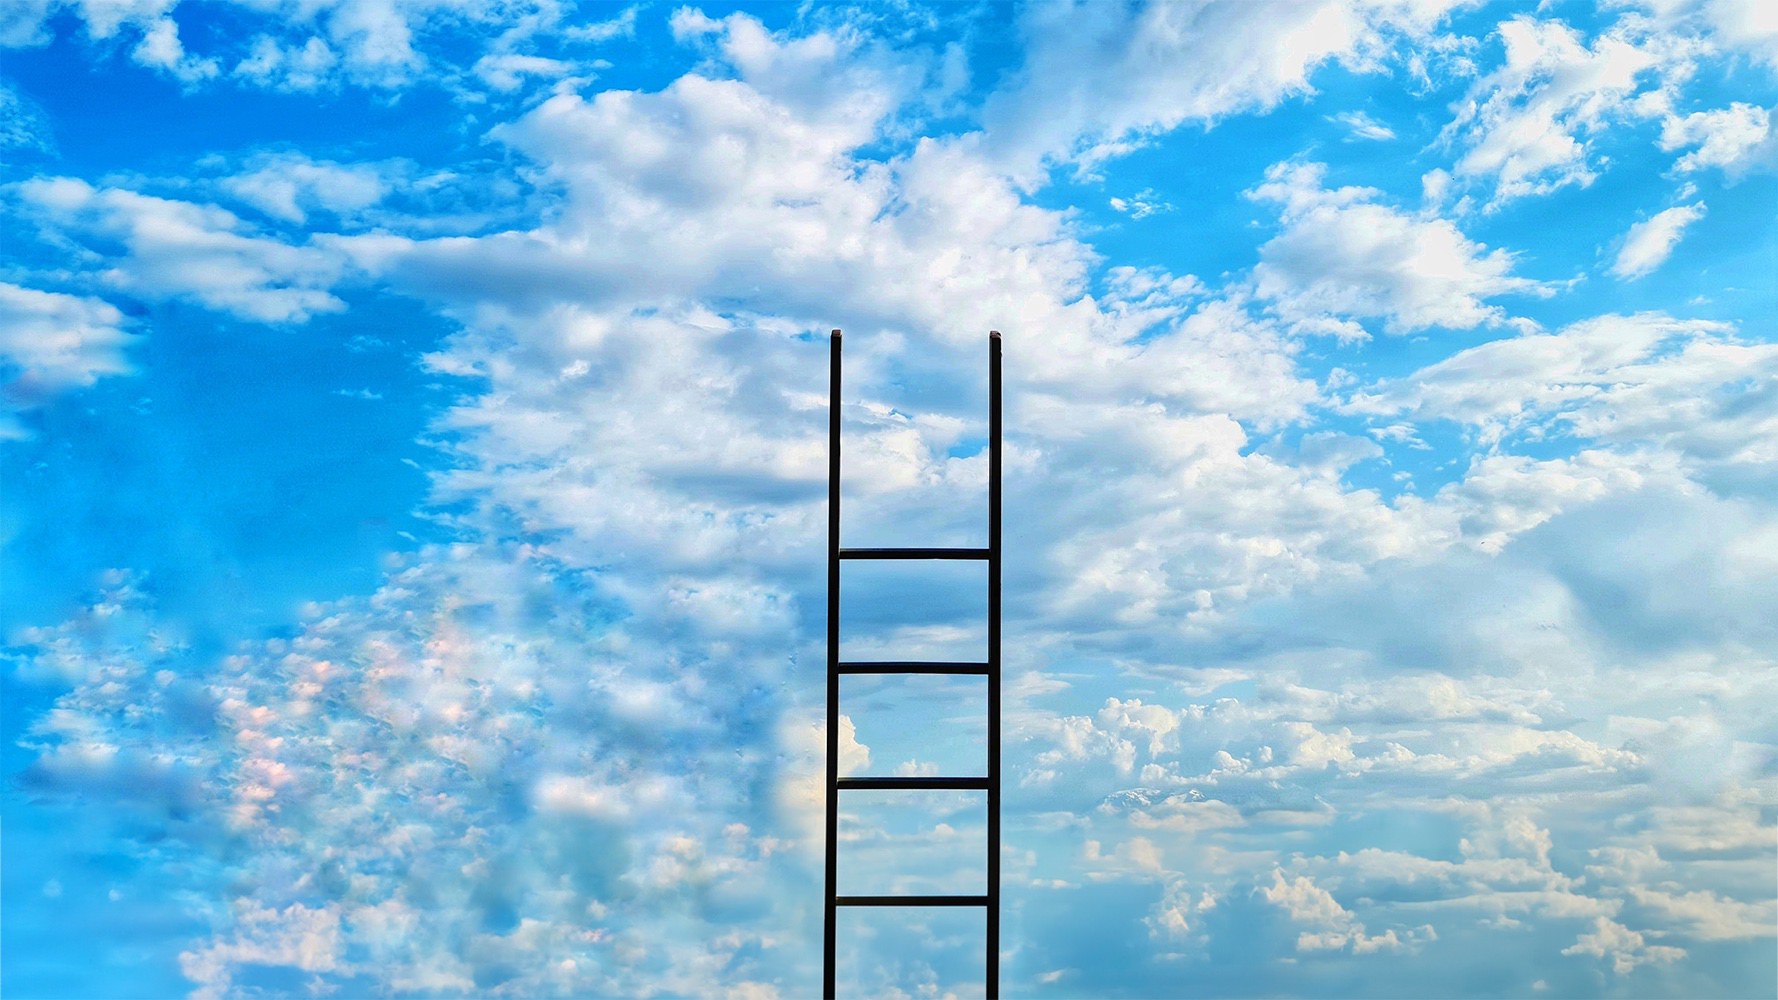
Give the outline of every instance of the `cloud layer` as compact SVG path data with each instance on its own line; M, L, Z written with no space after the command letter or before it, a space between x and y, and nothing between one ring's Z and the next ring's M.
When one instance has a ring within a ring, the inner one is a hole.
M369 586L303 607L280 632L193 643L150 572L112 570L67 620L16 630L7 681L32 695L16 780L36 801L103 802L101 843L204 927L167 948L198 996L292 991L501 995L808 995L818 972L826 329L847 327L845 527L849 544L980 544L985 525L984 332L1008 331L1006 982L1032 994L1355 993L1386 971L1415 993L1728 994L1765 989L1773 925L1774 661L1778 352L1760 314L1693 310L1672 272L1737 191L1757 191L1769 80L1755 102L1686 89L1753 37L1717 25L1715 6L1605 15L1590 26L1416 4L1033 6L1010 25L1019 58L969 91L936 18L849 10L784 18L634 10L589 23L555 4L255 6L247 39L195 32L182 4L55 5L75 21L13 15L8 41L45 46L59 22L186 87L403 90L435 72L476 119L476 163L440 164L400 147L232 150L185 178L47 169L8 180L6 209L32 247L0 290L0 348L17 414L130 377L132 337L164 345L181 330L127 320L119 302L180 303L259 335L302 336L384 299L423 308L446 331L413 351L410 380L438 385L424 513L441 535L388 558ZM958 795L905 811L847 799L844 879L903 892L979 880L980 804ZM924 774L975 760L973 688L848 687L841 766L853 773ZM857 576L844 639L874 658L947 656L977 644L978 579ZM979 928L922 914L849 925L844 980L860 994L940 995L977 989ZM1333 138L1258 158L1216 202L1157 179L1094 190L1095 217L1050 195L1238 121L1291 112ZM1579 195L1611 171L1629 134L1663 200L1589 209L1616 254L1561 257L1514 211ZM1197 274L1111 253L1122 225L1203 227L1220 211L1227 268ZM571 52L651 31L660 78L606 86ZM1354 85L1419 104L1313 107ZM1426 148L1400 171L1368 160L1412 137ZM1648 309L1590 293L1603 286L1652 290Z

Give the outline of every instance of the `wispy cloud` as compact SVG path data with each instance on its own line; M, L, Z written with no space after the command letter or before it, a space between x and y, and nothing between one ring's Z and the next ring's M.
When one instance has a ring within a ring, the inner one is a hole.
M1706 214L1705 203L1698 202L1665 210L1646 220L1632 225L1623 240L1610 272L1621 278L1634 279L1648 275L1664 264L1683 237L1686 229Z
M1175 206L1164 200L1150 187L1139 192L1129 198L1115 197L1111 198L1108 203L1112 209L1138 220L1157 214L1167 213L1175 210Z
M1364 111L1350 111L1331 116L1327 119L1348 129L1349 139L1375 141L1388 141L1396 138L1396 132Z

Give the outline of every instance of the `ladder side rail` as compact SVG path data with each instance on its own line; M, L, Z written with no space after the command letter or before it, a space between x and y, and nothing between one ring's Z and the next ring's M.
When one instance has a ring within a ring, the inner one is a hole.
M840 672L839 659L841 410L840 406L842 339L841 330L831 331L830 352L829 474L827 564L827 702L826 706L825 865L823 998L832 1000L836 997L837 861Z
M990 331L989 407L990 411L989 452L988 625L988 698L987 877L985 993L988 1000L997 1000L999 993L999 944L1001 893L1000 881L1001 841L1000 811L1001 793L1001 618L1002 512L1001 493L1002 471L1002 343L999 331Z

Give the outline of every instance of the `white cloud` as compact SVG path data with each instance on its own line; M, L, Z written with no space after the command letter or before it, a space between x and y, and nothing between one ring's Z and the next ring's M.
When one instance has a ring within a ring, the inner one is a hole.
M1512 274L1513 255L1502 249L1491 250L1467 238L1447 219L1409 215L1379 203L1380 191L1357 187L1327 188L1324 164L1284 162L1267 169L1266 182L1248 194L1254 199L1279 205L1283 231L1262 247L1254 278L1258 295L1275 303L1283 317L1309 332L1328 332L1345 339L1362 339L1364 332L1351 318L1380 318L1386 331L1403 334L1435 326L1462 329L1507 322L1506 311L1483 300L1507 293L1546 295L1550 290L1540 282Z
M131 337L123 331L126 323L122 312L102 300L27 288L0 281L0 400L0 439L24 435L14 414L34 407L68 389L90 385L101 377L131 371L123 352Z
M96 39L108 39L119 33L120 29L128 25L143 26L165 16L178 4L180 0L73 0L56 5L69 9L80 18L89 34Z
M1541 436L1564 430L1628 449L1655 443L1697 462L1753 466L1773 460L1772 434L1778 427L1770 404L1778 377L1778 346L1739 342L1720 324L1646 313L1629 316L1603 316L1577 323L1551 334L1534 334L1495 341L1465 350L1403 379L1378 383L1353 395L1349 409L1364 414L1405 414L1420 419L1445 419L1475 426L1486 441L1523 428Z
M1714 36L1730 46L1747 50L1773 68L1778 68L1778 14L1764 4L1744 2L1744 0L1705 0L1703 7L1706 20Z
M1562 866L1578 844L1638 853L1680 843L1770 858L1756 771L1738 766L1714 790L1734 801L1694 803L1649 780L1667 746L1702 755L1727 738L1698 722L1636 728L1644 703L1713 706L1738 738L1769 732L1770 564L1771 504L1712 496L1676 460L1713 444L1752 465L1769 451L1767 353L1710 324L1617 316L1487 345L1389 383L1325 382L1371 416L1569 423L1601 446L1566 459L1483 454L1438 496L1383 498L1340 482L1352 462L1387 457L1355 435L1308 426L1323 393L1298 365L1302 344L1235 285L1128 268L1091 283L1098 261L1061 215L1024 202L973 137L860 156L916 90L917 73L843 31L796 37L686 12L674 24L713 63L659 91L554 97L497 131L552 199L531 229L427 240L383 233L294 249L349 255L443 310L461 329L425 359L431 374L481 380L438 418L434 513L463 542L424 550L368 596L315 608L291 638L239 650L201 681L158 668L138 595L122 586L73 623L27 636L32 659L72 687L28 738L38 788L117 795L142 785L187 808L157 852L225 830L247 849L227 874L238 909L186 953L190 972L224 992L266 964L393 991L582 994L808 991L822 736L802 698L816 670L825 406L823 328L847 326L847 530L962 542L980 527L980 373L983 330L1009 330L1008 544L1023 555L1009 571L1008 765L1028 806L1009 812L1010 870L1031 881L1081 874L1154 888L1122 929L1207 957L1220 941L1402 962L1483 918L1562 927L1607 916L1625 933L1714 933L1698 899L1648 899L1649 921L1625 916L1628 892L1588 894ZM1263 190L1280 205L1286 229L1262 254L1277 308L1372 317L1400 329L1503 321L1492 296L1540 288L1445 220L1394 210L1369 188L1327 189L1322 173L1283 164ZM165 220L249 258L271 242L225 211L49 181L32 202L77 231L134 235L118 218ZM326 168L287 189L264 177L242 189L278 215L357 211L371 189ZM1374 851L1374 826L1403 812L1462 859ZM144 258L210 246L188 235L165 246L130 242L112 280L135 287ZM1281 932L1216 922L1251 910L1254 894L1293 921ZM842 719L843 766L869 753ZM235 297L273 292L271 260ZM1379 231L1373 243L1327 236L1336 223ZM1672 874L1689 885L1711 866L1681 856ZM182 743L175 716L220 728ZM1294 266L1313 295L1297 304L1283 275ZM933 645L949 636L931 627L890 636ZM1342 251L1330 263L1306 254L1317 238Z
M343 67L353 76L382 86L400 86L412 80L425 67L425 59L412 47L416 29L422 27L427 15L437 13L443 5L424 3L398 6L393 0L362 0L358 2L332 4L325 21L330 39L341 50Z
M1660 148L1667 152L1695 146L1675 163L1675 169L1683 174L1711 167L1720 169L1732 179L1758 167L1771 165L1773 146L1770 112L1764 108L1736 101L1727 108L1696 112L1682 117L1675 115L1664 120L1659 142Z
M78 178L42 178L20 183L15 189L31 212L52 227L84 240L116 241L124 247L123 255L98 258L109 264L99 278L114 288L156 298L188 297L212 308L262 322L303 322L315 313L339 311L345 305L327 289L344 273L340 256L315 246L299 246L256 235L239 218L222 208L160 198L120 188L95 188Z
M627 37L634 34L637 13L641 8L639 4L626 7L618 16L609 19L565 28L565 32L574 39L597 42L619 37Z
M1666 922L1687 925L1689 931L1701 940L1761 939L1769 936L1778 925L1778 902L1770 899L1749 903L1721 896L1709 890L1668 892L1631 885L1628 892L1637 903L1658 913Z
M317 90L333 82L332 73L339 62L339 56L323 38L311 36L300 43L283 44L269 35L259 35L253 40L250 52L238 62L232 71L234 75L268 88L302 92Z
M370 161L338 161L287 149L262 150L237 158L211 155L197 164L210 176L199 180L159 178L152 182L175 191L196 187L226 204L245 205L287 230L307 231L311 245L334 254L340 250L340 233L373 233L398 240L422 236L496 230L536 209L536 193L507 165L485 161L465 163L444 169L425 169L411 159L397 157Z
M1664 113L1672 101L1665 89L1686 76L1699 45L1684 38L1649 32L1639 21L1624 19L1588 44L1580 32L1564 23L1518 16L1498 26L1506 60L1497 70L1477 80L1463 99L1454 106L1455 116L1442 133L1443 141L1465 147L1452 170L1458 178L1491 182L1493 206L1523 196L1547 194L1569 185L1588 186L1602 163L1592 154L1591 139L1621 121L1652 117Z
M1144 920L1149 929L1151 939L1177 943L1190 939L1197 924L1202 920L1201 915L1215 908L1219 900L1214 891L1208 888L1199 889L1194 900L1191 886L1181 881L1176 881L1166 886L1162 897Z
M1610 957L1615 975L1627 975L1638 966L1648 964L1669 964L1685 957L1687 953L1683 948L1648 944L1644 934L1630 929L1604 916L1596 916L1593 921L1593 928L1579 937L1573 945L1563 949L1563 955L1586 955L1601 959Z
M180 33L181 0L45 0L3 4L0 45L35 45L47 40L54 13L65 11L77 19L91 38L136 37L130 52L133 62L193 86L222 79L226 65L233 79L273 89L303 92L349 85L395 90L430 81L456 89L478 80L499 93L518 90L526 77L557 78L583 61L544 56L535 51L541 39L555 47L595 45L634 32L635 6L608 20L583 24L568 23L574 5L552 0L485 3L460 0L228 0L246 30L202 39L207 52L192 53ZM461 47L425 46L423 40L447 34Z
M781 683L785 655L672 649L629 627L607 628L604 593L534 549L463 546L425 551L370 597L316 608L293 638L244 649L200 677L182 669L139 580L117 573L87 613L59 628L28 630L19 637L40 669L56 670L68 690L22 740L38 757L26 779L37 790L102 795L168 846L205 854L229 843L251 845L216 891L233 909L181 956L182 968L204 994L228 995L253 968L286 967L326 980L361 976L402 989L484 988L495 982L516 993L635 994L651 986L689 993L751 978L775 978L802 956L786 920L752 908L782 895L787 916L807 887L796 867L779 858L773 805L754 796L776 774L773 754L734 751L772 709L753 692ZM555 588L547 634L537 632L533 603Z
M1665 263L1689 226L1705 216L1706 208L1701 202L1665 210L1646 220L1633 224L1624 239L1610 272L1622 279L1636 279L1651 273Z
M1183 2L1134 6L1101 3L1039 4L1022 9L1019 29L1025 41L1025 62L1009 84L989 98L983 110L989 152L1002 167L1030 182L1043 162L1077 163L1084 171L1145 142L1148 136L1190 122L1212 123L1233 114L1268 110L1286 99L1311 93L1310 76L1320 67L1334 61L1354 69L1373 69L1395 35L1423 39L1453 5L1437 1L1362 5L1320 0L1312 3L1283 4Z
M217 76L221 69L215 59L195 57L187 54L180 40L177 24L170 17L160 17L148 23L144 29L141 40L132 51L132 58L139 64L165 71L188 86Z
M40 152L53 152L55 145L50 125L39 105L5 82L0 80L0 150L28 150Z
M245 171L222 180L220 188L274 218L299 225L306 223L311 212L320 211L348 219L377 204L390 191L390 184L376 164L346 164L315 160L299 153L261 155L250 160Z
M1768 4L1746 0L1627 0L1630 4L1648 10L1665 30L1702 34L1713 42L1730 50L1744 52L1773 68L1778 68L1778 17Z
M43 45L49 40L45 23L55 0L18 0L13 3L0 5L0 47L10 48Z
M1354 955L1385 951L1400 951L1413 945L1414 938L1411 932L1404 941L1393 928L1379 935L1368 935L1363 925L1328 892L1306 876L1298 876L1287 882L1281 870L1274 870L1272 885L1260 888L1263 898L1284 910L1292 920L1310 928L1299 933L1297 951L1350 950Z
M1388 141L1396 138L1396 133L1385 124L1363 111L1348 111L1331 116L1329 120L1346 127L1350 139L1374 141Z
M573 62L531 55L505 53L485 55L474 64L473 72L496 90L504 92L515 91L523 85L527 77L536 77L548 80L559 80L580 70L579 65Z
M780 43L747 29L744 42L719 44L748 52L740 82L688 75L657 94L605 92L590 102L574 96L555 97L496 135L541 163L545 176L568 194L559 219L548 228L478 240L409 241L371 236L342 243L365 267L388 273L430 295L498 298L540 309L552 295L598 304L691 294L756 298L758 289L773 288L772 312L792 316L846 315L852 327L929 330L951 343L975 343L988 327L1046 331L1026 371L1040 381L1068 373L1071 393L1086 390L1076 374L1085 360L1106 391L1137 374L1109 361L1142 354L1150 364L1139 379L1173 395L1191 393L1256 409L1269 418L1298 408L1314 391L1290 375L1289 346L1234 307L1206 307L1177 327L1180 334L1133 345L1141 327L1178 314L1177 306L1118 314L1078 298L1089 252L1066 232L1061 216L1028 206L974 154L972 141L923 141L887 165L851 162L847 155L891 109L905 75L875 67L868 57L812 91L806 81L823 77L802 62L839 47ZM661 227L663 213L679 221Z
M1344 728L1337 732L1321 732L1308 722L1285 722L1282 728L1294 744L1288 752L1287 759L1293 765L1318 770L1333 765L1348 765L1356 760L1352 745L1352 732Z
M130 371L122 351L130 338L123 330L126 321L118 309L100 300L0 283L0 356L16 378L49 389L91 385L98 377Z
M1175 206L1163 200L1151 187L1141 191L1127 199L1119 197L1109 198L1109 204L1112 209L1138 220L1153 215L1175 211Z
M230 942L213 944L200 950L186 952L179 955L181 971L198 986L192 996L206 999L226 996L231 965L255 965L292 968L311 973L342 971L346 938L341 931L341 914L339 906L310 908L294 902L282 910L244 905L235 915L238 925L236 934Z
M1032 764L1057 773L1035 787L1143 784L1107 799L1084 836L1105 839L1106 812L1154 824L1153 803L1209 794L1257 811L1318 800L1335 813L1387 808L1469 814L1459 862L1331 846L1298 878L1277 876L1259 892L1302 924L1301 950L1410 950L1473 926L1476 914L1501 927L1606 917L1565 953L1598 956L1624 975L1643 964L1680 961L1693 940L1742 939L1769 916L1766 900L1695 853L1754 841L1745 808L1766 743L1740 754L1728 748L1727 732L1758 733L1768 726L1747 717L1712 731L1709 708L1682 726L1656 726L1621 746L1620 732L1586 736L1569 721L1595 713L1590 704L1675 705L1675 684L1702 694L1715 685L1768 684L1764 655L1768 598L1737 582L1771 574L1767 567L1737 565L1775 524L1770 503L1740 504L1619 484L1549 517L1536 539L1511 542L1482 562L1428 552L1408 561L1443 569L1389 584L1403 564L1383 563L1332 588L1368 598L1320 605L1314 582L1245 625L1220 630L1258 678L1258 691L1180 708L1164 742L1131 723L1167 711L1150 701L1109 703L1096 718L1070 718L1067 730L1031 730L1054 756ZM1593 843L1609 827L1608 841L1640 856L1671 837L1688 874L1579 876L1563 862L1564 846ZM1302 655L1246 659L1261 635L1302 635ZM1656 635L1715 651L1704 666L1664 660ZM1626 889L1666 882L1699 891L1699 879L1716 896L1668 900ZM1269 842L1237 828L1244 836L1216 834L1197 853L1259 848ZM1674 727L1705 734L1683 757L1657 731ZM1303 809L1290 822L1304 843L1329 843ZM1715 771L1724 784L1693 791L1675 772ZM1681 591L1737 596L1732 606L1683 598ZM1197 663L1226 662L1190 646L1179 657ZM1404 666L1436 663L1429 675L1402 677ZM1695 811L1672 809L1673 800L1696 797ZM1749 868L1771 863L1769 842ZM1472 632L1461 644L1442 645L1455 631ZM1141 680L1164 684L1168 672L1151 671ZM1495 581L1480 591L1468 589L1479 576ZM1294 673L1305 680L1287 688L1279 680ZM1644 908L1627 915L1626 894ZM1564 788L1559 809L1545 796ZM1355 654L1379 642L1374 659ZM1722 788L1741 790L1711 802Z
M453 433L457 469L437 479L439 500L471 511L457 523L499 531L546 532L550 554L569 563L600 566L601 591L621 603L630 621L667 631L675 649L708 649L724 663L765 636L789 634L817 558L822 455L820 348L797 319L765 318L745 311L756 301L783 313L844 314L852 334L848 486L875 522L958 532L957 518L931 514L935 498L979 496L983 461L945 453L976 422L977 407L940 401L918 422L896 413L893 372L909 355L965 374L944 383L948 396L964 396L954 383L978 384L981 336L988 322L1042 331L1020 338L1021 426L1054 429L1029 435L1008 457L1031 510L1053 506L1037 499L1059 472L1079 479L1078 502L1033 525L1040 539L1099 533L1055 550L1041 581L1075 577L1070 563L1109 551L1135 567L1154 559L1163 575L1157 599L1124 612L1137 622L1163 623L1210 600L1285 586L1319 562L1357 558L1327 520L1374 517L1375 501L1271 458L1243 456L1245 433L1226 413L1276 423L1299 413L1316 395L1314 384L1296 374L1290 344L1236 300L1201 301L1201 282L1128 274L1102 303L1079 287L1087 251L1065 235L1057 215L1024 205L966 144L923 143L885 168L856 163L848 155L871 131L857 109L882 116L884 75L864 71L842 87L811 94L798 77L775 70L807 54L750 28L738 44L749 53L741 81L688 77L659 93L553 99L501 134L561 187L561 211L532 231L477 239L395 241L382 237L340 241L400 284L440 298L467 329L428 360L438 372L481 373L491 387L448 413L439 429ZM634 667L602 696L639 725L688 711L683 683ZM1063 595L1085 620L1153 582L1109 566L1083 593ZM653 830L657 815L699 809L713 820L733 810L668 781L673 792L657 813L630 807L627 830ZM1140 498L1142 530L1112 530L1095 512ZM1253 538L1259 521L1285 511L1291 526ZM463 703L463 725L485 722L478 702ZM722 315L694 303L719 297L731 302ZM429 917L420 939L455 916ZM1155 852L1129 855L1152 871ZM376 712L408 712L397 697Z

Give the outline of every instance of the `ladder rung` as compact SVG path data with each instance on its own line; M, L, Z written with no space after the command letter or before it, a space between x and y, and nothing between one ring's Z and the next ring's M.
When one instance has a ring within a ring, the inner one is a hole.
M843 661L837 664L838 673L845 675L874 674L930 674L986 676L989 672L989 663L980 661Z
M842 896L835 896L834 903L840 906L985 906L989 903L987 895L909 895L887 896Z
M934 789L988 790L990 780L986 777L847 777L837 779L837 787L845 789L901 790Z
M989 560L990 549L985 548L903 547L899 548L842 548L837 551L839 559L912 560Z

